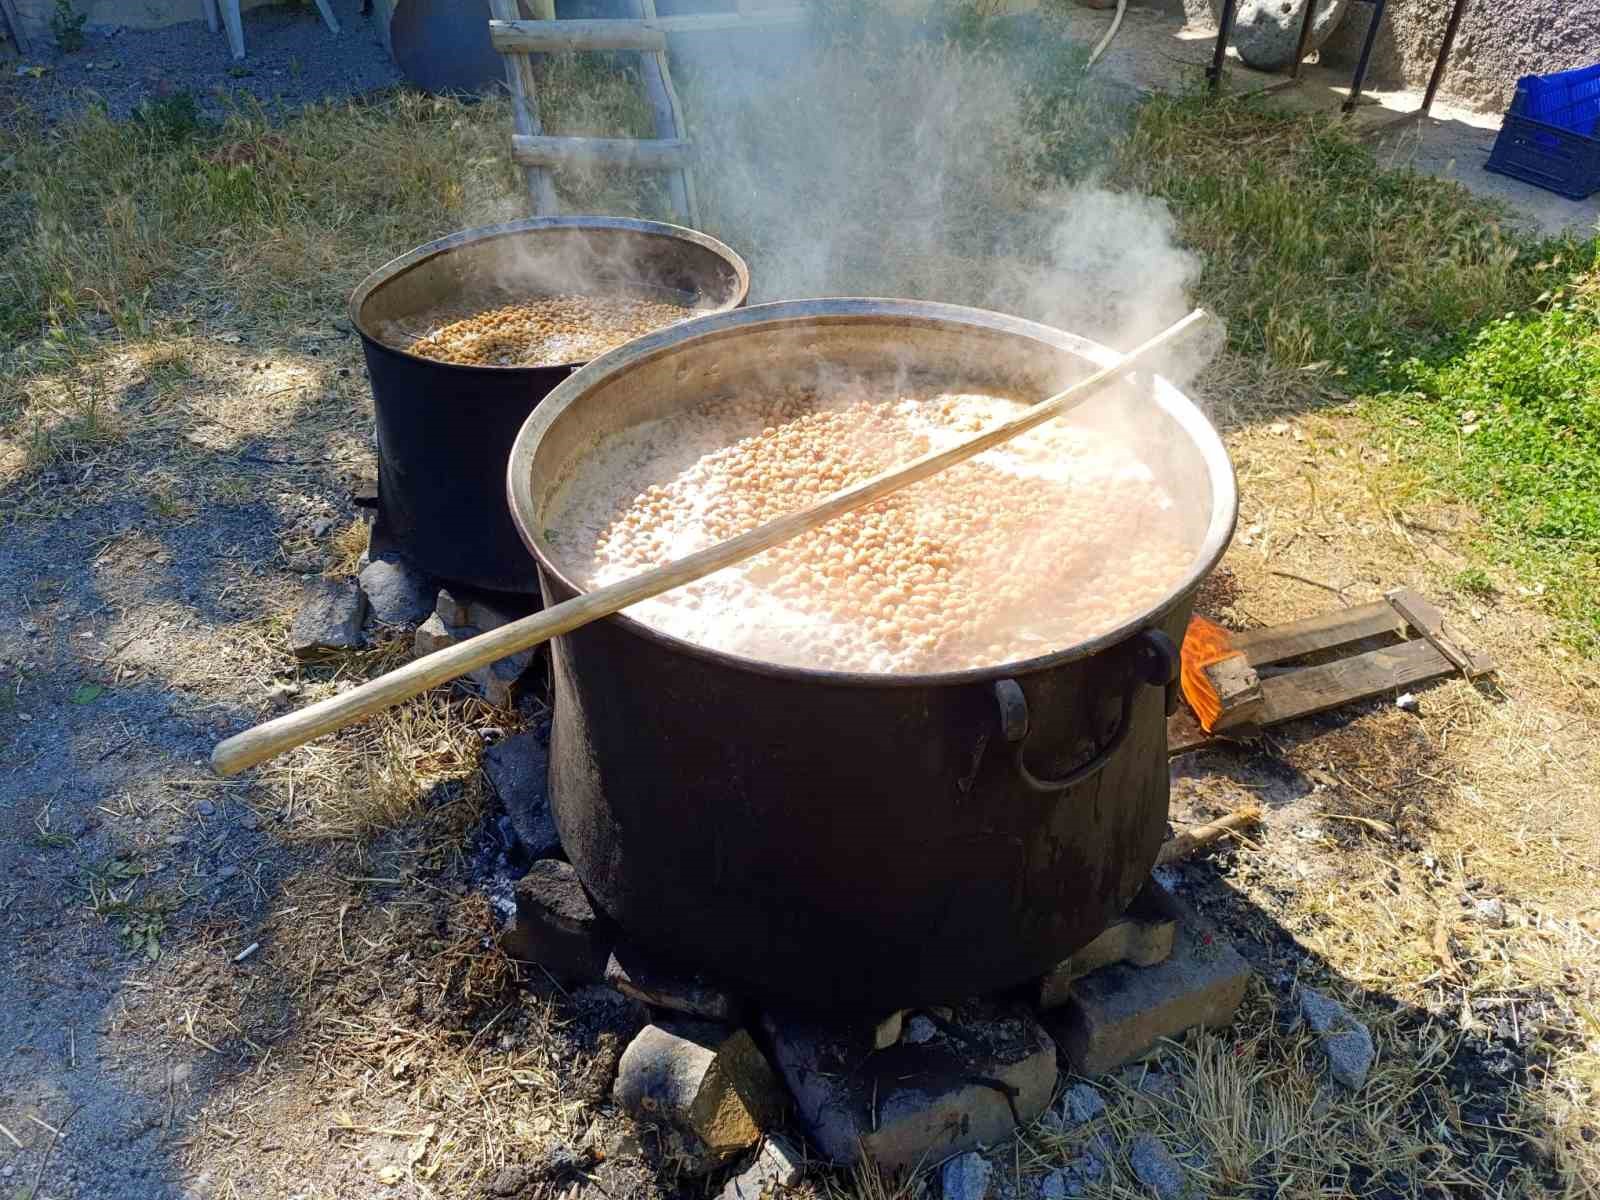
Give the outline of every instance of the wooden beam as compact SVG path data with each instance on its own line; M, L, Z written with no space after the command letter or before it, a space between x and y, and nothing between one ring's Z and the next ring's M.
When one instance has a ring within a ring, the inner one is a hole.
M512 99L515 136L536 137L542 134L535 82L527 55L514 54L505 56L508 89ZM534 215L553 215L559 212L559 203L550 174L538 165L526 164L525 176ZM521 18L516 0L490 0L491 17L501 21L513 21Z
M1470 678L1490 672L1494 669L1492 660L1474 650L1459 636L1447 631L1442 613L1424 597L1409 588L1398 588L1387 594L1386 602L1423 637Z
M554 53L577 50L611 50L664 51L667 46L667 34L640 20L606 20L514 21L490 20L491 42L495 50L503 54Z
M693 147L689 142L679 139L647 139L529 136L513 135L512 158L521 165L542 168L566 165L596 164L664 170L685 168L693 161Z
M1212 727L1215 732L1259 720L1265 703L1261 681L1244 654L1236 651L1201 668L1220 704L1220 712Z
M1365 605L1321 614L1301 620L1265 628L1232 633L1231 640L1232 648L1244 653L1254 668L1259 668L1319 651L1334 650L1372 637L1403 632L1404 623L1388 600L1381 600Z
M1455 666L1426 640L1416 639L1394 646L1295 670L1262 680L1264 704L1260 724L1270 725L1306 716L1454 673Z
M671 76L667 55L664 49L641 56L639 70L647 99L652 109L656 137L662 139L683 138L687 136L687 124ZM668 187L674 210L680 220L693 228L699 225L698 205L692 176L686 168L668 175ZM654 19L658 14L653 0L634 0L634 5L641 19Z

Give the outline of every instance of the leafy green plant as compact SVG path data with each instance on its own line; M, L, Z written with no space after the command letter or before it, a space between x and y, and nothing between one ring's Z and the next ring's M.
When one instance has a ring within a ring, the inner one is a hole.
M50 28L60 49L66 53L73 53L83 48L86 42L83 31L87 16L75 11L71 0L55 0L54 10L50 18Z
M1496 590L1492 580L1482 567L1474 566L1463 569L1455 574L1452 580L1453 585L1460 591L1482 598L1492 597Z
M143 101L134 109L133 118L162 141L172 144L180 143L202 131L207 124L193 94L185 90Z

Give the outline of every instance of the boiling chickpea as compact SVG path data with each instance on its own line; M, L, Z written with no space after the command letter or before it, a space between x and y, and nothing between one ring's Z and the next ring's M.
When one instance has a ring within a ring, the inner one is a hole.
M592 296L572 294L527 299L492 307L473 308L460 302L431 311L421 321L431 332L418 336L397 329L385 331L385 336L415 354L439 361L467 365L534 367L588 361L631 340L690 317L693 311L683 305L626 296Z
M959 670L1035 657L1105 633L1165 597L1195 552L1179 533L1173 502L1128 444L1089 429L1054 423L724 571L634 607L629 614L668 633L724 651L804 667L885 673ZM701 403L649 430L624 433L581 465L546 519L563 533L561 547L588 547L581 561L566 565L587 587L611 583L811 504L838 489L1013 415L1015 402L987 395L877 395L859 386L830 394L792 388L777 395ZM718 446L680 469L663 465L686 446ZM640 462L650 485L639 489Z

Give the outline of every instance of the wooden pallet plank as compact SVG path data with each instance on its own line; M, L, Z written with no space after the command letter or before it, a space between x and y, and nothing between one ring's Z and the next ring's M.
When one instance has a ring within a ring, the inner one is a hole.
M515 134L513 141L518 137L536 137L543 134L532 68L526 54L505 55L508 88L511 93ZM540 164L523 163L534 215L552 215L559 212L559 202L549 172ZM489 0L492 18L504 22L521 19L516 0Z
M1300 620L1270 627L1233 633L1231 637L1232 648L1245 654L1253 667L1259 668L1320 651L1335 650L1371 637L1403 632L1405 622L1386 599L1365 605L1321 614Z
M532 167L548 167L562 165L599 164L663 170L680 169L689 165L693 157L693 145L681 139L642 139L533 136L513 135L513 159L521 165Z
M1386 692L1452 674L1457 668L1427 640L1422 638L1262 679L1263 709L1260 724L1266 726L1311 715L1349 703L1354 703Z
M610 51L664 51L668 45L666 33L639 20L607 19L603 20L513 21L491 20L490 37L494 49L503 54L554 53L577 50Z
M1386 600L1404 620L1470 678L1493 671L1493 660L1476 651L1453 631L1446 631L1444 615L1428 600L1410 588L1402 587L1387 593Z

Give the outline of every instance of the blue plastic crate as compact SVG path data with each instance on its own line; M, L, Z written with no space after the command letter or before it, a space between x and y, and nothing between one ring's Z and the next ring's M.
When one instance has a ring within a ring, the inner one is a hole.
M1600 189L1600 81L1600 63L1595 66L1546 76L1528 76L1521 81L1485 168L1513 177L1570 198L1583 199Z

